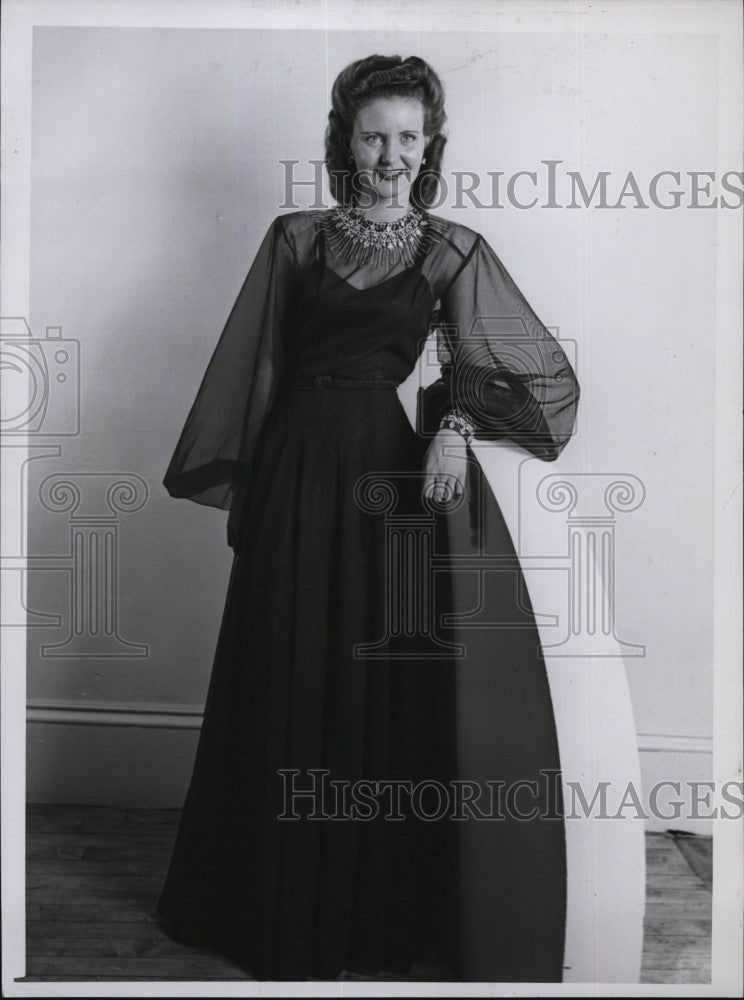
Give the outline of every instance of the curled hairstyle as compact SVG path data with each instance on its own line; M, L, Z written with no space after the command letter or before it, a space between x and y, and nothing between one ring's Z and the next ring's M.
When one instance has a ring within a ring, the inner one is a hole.
M436 73L424 60L414 56L409 57L373 55L352 63L340 72L333 85L328 124L325 136L325 162L329 177L331 194L341 205L352 205L357 187L355 183L355 169L350 144L355 118L361 107L378 97L406 97L420 100L424 110L424 134L427 140L426 163L413 182L410 195L411 203L420 208L428 208L437 197L443 151L447 140L443 132L446 116L444 109L444 88Z

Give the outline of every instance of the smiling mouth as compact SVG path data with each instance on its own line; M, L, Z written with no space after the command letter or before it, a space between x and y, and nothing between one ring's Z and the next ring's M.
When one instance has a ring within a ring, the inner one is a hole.
M404 169L392 170L382 170L376 169L375 174L376 178L383 180L392 180L408 174L408 171Z

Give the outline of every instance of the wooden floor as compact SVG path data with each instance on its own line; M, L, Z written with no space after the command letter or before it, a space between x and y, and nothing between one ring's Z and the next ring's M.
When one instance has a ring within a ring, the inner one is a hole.
M153 909L165 874L176 831L177 810L123 810L65 806L31 806L28 811L27 886L27 981L188 980L246 980L251 978L242 968L219 956L174 943L157 928ZM710 981L711 905L710 838L684 838L668 834L648 834L647 839L647 898L642 983L704 983ZM414 968L406 980L423 981L449 978L441 968L424 965Z
M697 984L711 982L712 853L712 841L710 837L675 835L659 833L646 835L647 884L641 983Z

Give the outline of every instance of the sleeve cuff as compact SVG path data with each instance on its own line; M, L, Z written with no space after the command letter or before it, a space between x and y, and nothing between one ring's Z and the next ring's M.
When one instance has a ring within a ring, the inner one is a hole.
M447 428L457 431L460 435L464 437L467 444L471 445L475 432L475 427L468 415L462 410L456 407L448 407L442 415L439 425L440 429Z

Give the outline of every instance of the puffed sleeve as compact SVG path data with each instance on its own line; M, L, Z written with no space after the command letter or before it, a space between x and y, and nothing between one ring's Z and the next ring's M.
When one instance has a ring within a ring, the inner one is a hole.
M476 441L509 438L543 461L554 461L572 435L580 391L576 375L563 348L539 320L493 250L482 237L476 236L473 247L441 298L437 332L441 377L423 392L428 426L436 426L443 415L453 412L470 420Z
M249 485L251 464L260 430L274 399L284 365L284 333L295 303L296 261L292 243L279 216L269 227L225 324L197 392L164 478L164 484L170 496L228 510L234 508L236 495L245 491Z

